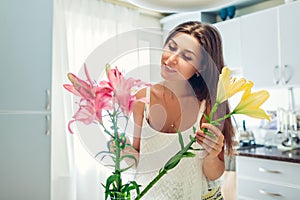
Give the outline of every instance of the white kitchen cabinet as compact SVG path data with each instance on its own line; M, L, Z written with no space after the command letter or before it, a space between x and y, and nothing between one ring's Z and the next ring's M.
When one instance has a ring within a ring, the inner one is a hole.
M1 162L0 167L0 199L19 200L50 200L50 146L51 140L49 135L51 113L50 98L51 88L52 16L53 0L38 1L34 0L23 1L13 0L0 0L0 58L1 62L0 67L0 89L1 93L0 108L0 158Z
M281 200L298 199L300 195L300 174L298 173L300 164L288 162L279 161L257 158L241 156L237 156L237 177L238 199L242 200L255 200L260 199L267 200L276 199Z
M300 62L298 54L300 50L300 28L298 20L300 16L299 12L300 8L300 1L292 3L246 15L241 17L241 45L242 59L243 73L246 78L253 80L256 86L260 87L282 85L300 85L300 79L296 77L300 72Z
M237 71L241 71L241 46L240 25L240 18L235 18L233 19L221 22L214 24L214 25L218 30L220 33L222 40L223 48L224 64L230 68L233 72Z
M288 81L287 85L288 84L295 85L299 85L300 83L299 74L300 76L300 61L299 57L300 47L300 27L299 23L300 15L300 1L295 1L295 2L278 7L279 17L279 34L280 48L279 46L280 54L280 65L283 71L282 78L283 76L283 81Z
M0 169L0 199L7 200L50 200L50 136L46 135L49 124L48 120L44 114L0 114L0 125L1 129L0 138L0 158L1 162Z
M241 17L241 50L243 71L243 75L248 79L253 80L256 86L270 86L275 85L274 82L273 72L277 69L274 68L279 65L278 60L278 39L277 12L277 8L266 10L254 13Z
M45 110L45 103L49 97L46 91L51 89L51 73L52 19L52 0L41 1L31 0L26 1L12 0L0 0L0 58L1 62L0 67L0 89L1 93L0 110Z

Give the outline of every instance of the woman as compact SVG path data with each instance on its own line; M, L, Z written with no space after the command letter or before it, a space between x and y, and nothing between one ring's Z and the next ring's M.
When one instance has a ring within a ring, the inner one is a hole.
M187 22L177 26L170 33L165 43L161 59L161 75L164 81L142 90L137 93L137 98L145 98L149 99L149 104L136 103L133 114L135 125L133 145L137 151L136 154L139 159L136 177L137 182L144 187L157 175L158 171L166 162L172 156L180 149L178 139L177 130L181 131L185 144L189 141L189 135L193 134L193 126L197 128L196 134L197 144L193 147L203 149L195 152L198 156L182 159L178 166L170 170L142 199L160 200L173 199L191 200L200 199L208 190L212 183L224 173L224 143L229 153L232 149L232 139L234 132L230 119L225 120L220 126L214 126L206 123L202 113L209 115L216 96L216 89L219 74L224 66L222 52L222 48L220 36L216 29L209 25L198 22ZM229 112L227 101L218 109L217 116ZM216 136L211 138L201 130L205 128Z

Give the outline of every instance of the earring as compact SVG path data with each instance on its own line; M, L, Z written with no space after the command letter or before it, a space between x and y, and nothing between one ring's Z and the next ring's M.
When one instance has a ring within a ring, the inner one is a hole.
M199 77L200 76L199 72L196 72L196 76Z

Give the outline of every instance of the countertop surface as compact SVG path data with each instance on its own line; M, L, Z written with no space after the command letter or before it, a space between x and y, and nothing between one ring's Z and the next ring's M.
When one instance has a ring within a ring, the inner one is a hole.
M259 147L255 148L237 149L238 156L243 156L260 158L274 160L282 161L287 162L299 163L300 165L300 148L295 149L291 150L282 150L275 147Z

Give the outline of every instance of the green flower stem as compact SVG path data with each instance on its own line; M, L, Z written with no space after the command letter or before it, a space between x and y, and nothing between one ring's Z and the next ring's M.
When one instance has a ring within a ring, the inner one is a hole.
M213 107L210 113L209 118L211 121L213 117L213 115L216 111L219 105L219 104L220 103L216 102Z
M117 119L118 119L117 115L117 111L113 111L115 112L111 115L111 119L113 124L114 137L115 147L115 172L114 172L117 176L116 185L117 183L117 191L121 191L122 184L120 168L121 156L121 151L119 137L117 123Z
M227 114L221 118L215 120L210 123L214 123L219 122L228 118L235 113L233 112Z
M219 104L220 103L216 102L213 107L211 111L208 119L208 123L215 125L219 123L217 122L219 122L228 118L232 115L236 113L234 111L230 113L229 113L222 117L212 121L213 117L213 115L216 111L219 105ZM203 132L209 136L213 138L215 138L215 135L211 133L205 128L201 130L203 131Z
M213 134L214 133L209 132L207 128L203 128L202 131L207 135L214 139L217 137Z
M162 176L166 174L168 170L164 169L159 172L159 173L147 186L135 199L136 200L140 200L152 187Z

